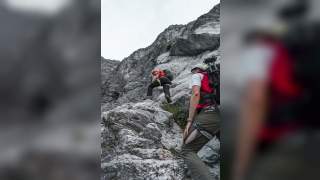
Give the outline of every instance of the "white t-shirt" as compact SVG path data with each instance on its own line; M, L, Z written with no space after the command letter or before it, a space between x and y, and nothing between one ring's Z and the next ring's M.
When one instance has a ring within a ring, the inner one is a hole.
M268 74L270 67L274 54L273 50L269 47L264 45L256 45L246 49L243 53L242 57L240 58L241 60L241 64L239 68L238 67L238 72L236 78L240 84L244 85L245 84L249 81L253 79L264 79L269 78L270 75Z
M200 73L195 73L197 74L193 74L191 78L190 86L189 86L191 90L192 88L192 87L196 85L196 86L200 86L201 88L201 82L203 78L204 75Z

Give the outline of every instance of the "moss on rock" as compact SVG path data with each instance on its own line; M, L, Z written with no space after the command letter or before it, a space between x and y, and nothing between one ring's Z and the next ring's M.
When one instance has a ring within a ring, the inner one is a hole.
M173 118L175 122L179 125L181 129L184 129L187 123L186 119L187 117L187 113L184 107L183 109L179 104L170 104L166 103L162 105L162 108L167 111L173 114Z

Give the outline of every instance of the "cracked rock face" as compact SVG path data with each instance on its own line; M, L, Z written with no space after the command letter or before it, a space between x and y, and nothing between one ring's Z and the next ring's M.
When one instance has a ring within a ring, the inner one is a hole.
M154 102L150 100L135 104L125 104L107 112L103 113L102 143L102 167L104 174L103 179L120 179L127 180L129 176L133 179L184 179L184 168L181 159L179 159L172 153L180 150L182 142L182 133L178 126L173 121L172 114L162 110L159 103Z
M132 103L125 104L102 114L103 123L102 124L102 165L103 175L102 180L116 179L125 180L129 177L133 179L187 179L186 168L182 159L176 154L181 150L182 140L182 131L172 119L172 114L162 109L160 103L149 100L147 100L136 104ZM210 167L210 171L216 179L219 179L219 153L220 143L215 137L205 145L198 153L199 157Z
M111 74L111 72L112 72L116 69L120 62L121 61L114 60L104 59L102 56L101 58L101 83L104 84L108 76L109 78Z
M163 109L165 100L162 87L155 88L152 100L144 100L146 94L147 86L151 81L150 73L153 68L158 67L162 69L168 69L173 73L174 77L170 90L172 96L173 104L186 114L188 110L190 92L189 81L191 75L190 71L192 67L207 58L215 56L220 62L220 54L219 50L220 42L219 36L220 32L220 5L216 5L211 11L186 25L173 25L164 30L150 46L138 50L120 62L102 59L102 108L102 133L101 137L102 143L102 155L101 166L103 173L101 179L106 180L114 179L121 180L135 179L166 180L189 180L186 166L179 156L182 143L182 130L176 123L173 115ZM214 137L198 153L199 157L208 165L215 179L220 179L219 158L220 141Z
M172 56L192 56L200 54L202 52L207 51L214 50L218 48L220 44L220 39L219 35L213 35L205 33L200 33L202 34L194 34L190 35L187 39L182 38L178 38L174 44L173 44L169 54Z

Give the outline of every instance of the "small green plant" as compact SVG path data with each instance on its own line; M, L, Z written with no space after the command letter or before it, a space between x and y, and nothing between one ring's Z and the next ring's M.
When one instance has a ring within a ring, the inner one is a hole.
M176 157L180 157L181 153L180 155L180 151L179 153L175 148L171 148L169 149L168 149L172 154L173 155Z
M179 125L181 129L184 129L187 123L186 119L187 117L187 113L185 109L181 108L181 106L177 104L171 104L165 103L162 108L167 111L173 114L173 118L175 122Z

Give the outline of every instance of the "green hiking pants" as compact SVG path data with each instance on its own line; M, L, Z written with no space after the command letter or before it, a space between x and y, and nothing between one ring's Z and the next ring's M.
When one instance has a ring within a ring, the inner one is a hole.
M181 154L191 173L192 178L195 180L213 180L212 174L211 176L209 170L209 169L205 163L198 157L197 153L210 139L204 136L192 126L189 131L189 136L188 134L187 140L183 145ZM220 129L220 120L219 113L215 112L213 112L201 111L200 113L196 115L194 122L198 124L201 128L205 130L211 134L214 135L218 133ZM191 136L193 136L191 140L190 141Z
M320 133L318 132L311 134L310 130L307 132L297 132L281 139L272 146L268 151L261 154L257 154L252 163L251 167L248 172L248 177L245 179L254 180L299 180L303 179L310 180L319 179L319 172L320 166L319 164L320 158L319 154L320 150Z

